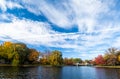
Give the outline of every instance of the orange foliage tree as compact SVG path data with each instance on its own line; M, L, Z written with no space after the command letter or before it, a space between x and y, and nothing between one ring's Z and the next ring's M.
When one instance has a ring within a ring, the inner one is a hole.
M29 61L34 62L36 62L38 60L39 56L39 52L34 49L30 49L30 53L28 57Z

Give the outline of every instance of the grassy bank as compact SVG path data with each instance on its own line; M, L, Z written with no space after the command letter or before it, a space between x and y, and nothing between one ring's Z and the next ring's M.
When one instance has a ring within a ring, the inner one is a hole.
M120 66L96 66L94 67L103 68L120 68Z

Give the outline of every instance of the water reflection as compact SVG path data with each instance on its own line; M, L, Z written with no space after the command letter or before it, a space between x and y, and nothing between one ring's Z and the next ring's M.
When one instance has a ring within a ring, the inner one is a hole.
M97 79L96 76L95 69L93 67L81 66L77 67L75 66L65 66L67 67L63 67L62 75L63 73L62 79Z
M16 67L10 67L12 68L6 67L0 67L0 78L18 78L16 77L19 72L19 69Z
M39 67L39 71L40 79L61 79L62 74L61 76L62 73L61 71L62 69L62 67Z
M98 79L120 79L120 74L119 76L120 72L120 69L116 69L104 68L96 68L96 72L98 77Z
M0 79L40 79L36 77L36 73L34 73L37 70L36 67L34 68L32 67L31 69L30 67L0 67ZM36 69L36 70L35 70ZM31 71L30 70L31 70ZM32 70L33 70L33 71ZM32 72L31 72L32 71Z
M59 67L45 67L39 66L41 67L0 67L0 79L4 78L7 79L61 79L61 72L62 68L61 70L62 67L57 68Z
M120 69L115 69L99 68L91 67L83 66L75 67L77 66L72 66L56 67L51 67L40 66L36 67L0 67L0 79L120 79Z

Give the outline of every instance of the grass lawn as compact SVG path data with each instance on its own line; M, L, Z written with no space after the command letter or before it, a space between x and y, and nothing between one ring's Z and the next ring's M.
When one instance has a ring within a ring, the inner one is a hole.
M120 68L120 66L96 66L94 67L105 68Z

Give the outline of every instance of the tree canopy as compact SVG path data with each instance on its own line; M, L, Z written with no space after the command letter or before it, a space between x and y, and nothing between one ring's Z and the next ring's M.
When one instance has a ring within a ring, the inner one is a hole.
M111 66L120 65L120 50L119 50L116 48L109 48L105 53L102 57L102 55L97 55L99 56L95 58L95 63L98 65L107 65Z
M3 63L8 64L12 64L13 66L22 65L20 64L25 64L25 62L28 62L29 64L29 60L30 62L32 58L32 62L34 62L38 60L34 58L38 58L39 54L39 52L37 52L36 56L33 56L33 52L30 50L32 49L30 49L23 43L16 43L8 42L4 42L4 43L0 45L0 62ZM36 52L36 51L34 48L33 50Z
M48 51L45 53L41 53L37 51L38 50L32 48L28 48L26 44L22 43L21 43L5 42L4 43L0 45L0 64L10 64L14 66L22 65L27 64L37 64L35 63L39 64L48 65L58 66L63 64L63 62L62 53L60 51L56 50L55 50L51 52L52 51Z

